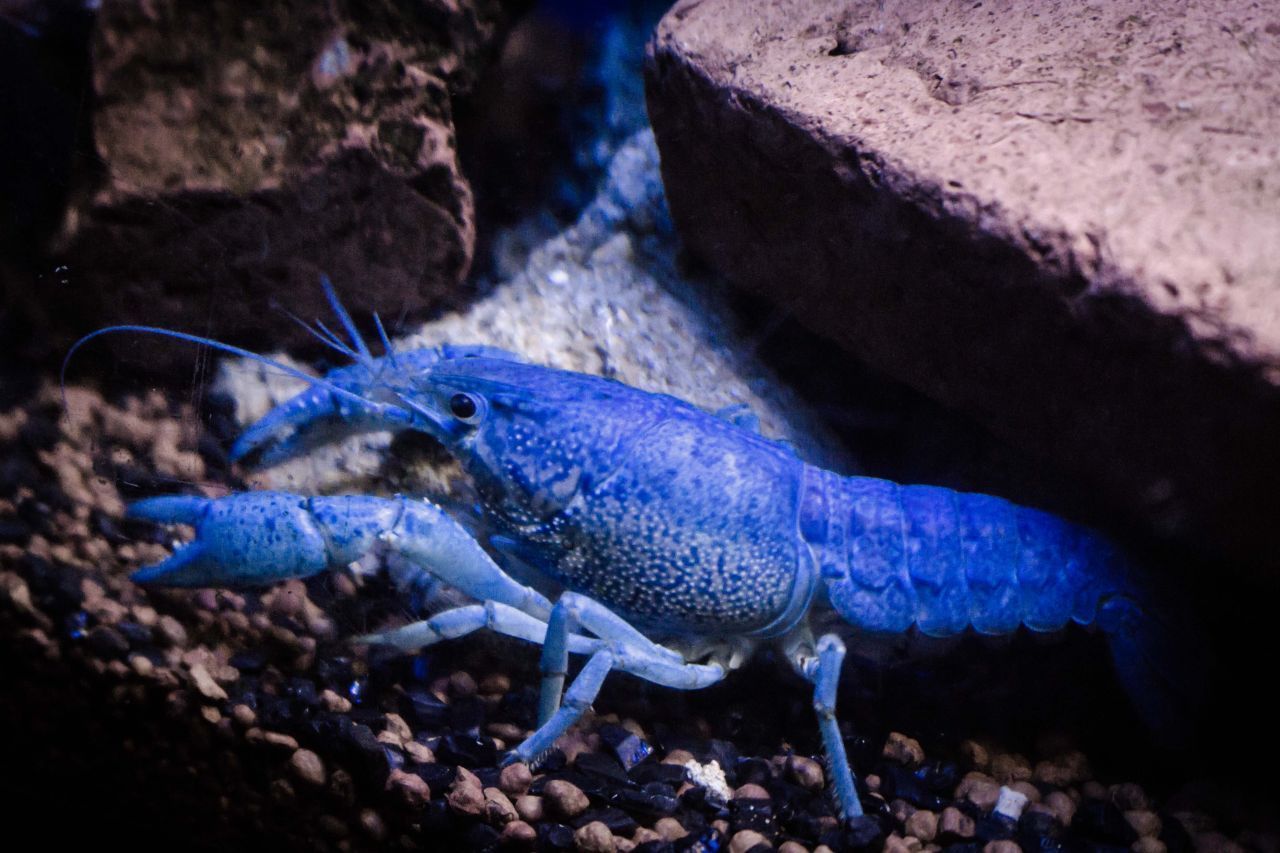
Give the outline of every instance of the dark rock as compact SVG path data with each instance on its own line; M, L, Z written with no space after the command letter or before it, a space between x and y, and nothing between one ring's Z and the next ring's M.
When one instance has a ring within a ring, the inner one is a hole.
M918 808L940 811L949 801L941 797L914 772L903 765L892 762L882 762L878 768L881 781L881 792L888 801L897 798L905 800Z
M640 790L629 788L617 788L607 791L605 795L607 802L611 805L629 812L657 817L673 815L680 804L673 789L663 783L648 783Z
M993 813L975 818L975 835L980 841L987 842L1013 838L1018 826L1017 822L1003 815Z
M574 832L572 828L563 824L546 822L536 826L538 838L538 850L574 850Z
M672 843L662 840L654 840L638 845L633 849L633 853L675 853L676 849Z
M329 273L357 319L392 304L416 314L454 301L471 262L475 236L471 192L460 171L452 122L452 97L467 90L507 14L503 4L463 1L413 13L391 4L362 15L334 7L279 0L247 17L222 3L179 14L172 0L164 0L146 15L133 6L104 6L97 15L93 53L93 142L104 179L84 201L64 255L74 286L55 289L56 307L87 326L145 319L160 326L189 327L193 311L203 311L214 325L201 331L216 337L279 347L313 343L305 332L280 319L279 304L306 318L326 313L317 274ZM140 349L121 339L117 354L159 370L177 350L150 341ZM157 112L150 106L157 97L177 107ZM205 68L208 74L187 75L190 67Z
M121 633L111 626L99 625L89 631L86 638L87 645L97 654L105 658L122 658L128 653L130 646L129 642Z
M928 790L941 794L947 794L954 790L960 780L962 774L955 762L940 760L929 760L914 770L913 774Z
M1171 814L1161 814L1161 831L1159 835L1159 840L1165 843L1169 853L1190 853L1196 849L1196 845L1190 834L1182 822Z
M448 725L455 730L475 730L480 728L484 725L487 715L487 707L484 702L479 696L472 695L456 698L449 704Z
M692 832L672 844L678 853L712 853L727 847L726 843L727 839L717 830L713 828L707 828L698 833Z
M590 752L582 752L575 759L574 768L577 772L611 785L625 785L630 781L623 767L609 754Z
M619 726L613 725L601 726L598 732L602 740L609 748L617 758L624 770L629 772L635 767L646 760L653 752L653 747L635 734Z
M28 543L33 533L31 526L25 520L13 515L0 516L0 544L12 544L24 546Z
M497 846L500 836L500 831L485 823L473 823L463 835L466 850L482 851L489 850Z
M243 674L255 674L261 672L267 664L268 660L264 652L260 649L247 649L235 653L228 661L229 665L235 668Z
M636 766L629 773L630 778L638 784L645 785L649 783L658 782L671 786L677 787L687 779L687 770L680 765L652 762L647 762Z
M575 817L571 825L576 829L594 821L599 821L605 824L612 834L627 837L632 836L638 824L629 814L617 808L610 808L590 809Z
M777 830L772 800L766 799L755 799L735 798L730 804L730 836L744 829L753 829L771 837Z
M461 734L450 734L443 737L435 749L437 760L444 763L461 765L469 768L476 767L491 767L496 765L498 753L496 745L492 739L487 737L479 737Z
M735 785L755 784L767 787L773 780L774 776L772 768L768 761L762 758L744 758L738 762L735 768Z
M290 679L286 688L286 694L296 705L306 709L315 709L319 704L319 699L315 684L312 680L301 677L295 677Z
M454 782L456 775L456 769L452 766L437 762L425 764L415 764L411 771L424 780L432 792L445 791Z
M1063 833L1063 826L1053 815L1043 811L1035 810L1024 810L1018 822L1018 841L1026 849L1029 840L1045 839L1055 841L1059 840Z
M1072 836L1105 843L1114 843L1126 847L1138 839L1138 835L1117 806L1109 801L1091 798L1085 798L1078 806L1070 826Z
M136 649L150 644L154 641L151 629L136 622L123 620L114 624L113 628L124 637L130 648Z

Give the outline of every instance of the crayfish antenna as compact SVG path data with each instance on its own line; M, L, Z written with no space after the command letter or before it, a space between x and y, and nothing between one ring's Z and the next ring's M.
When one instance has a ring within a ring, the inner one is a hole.
M321 274L320 281L322 288L331 307L339 319L355 347L366 364L372 362L373 357L369 349L355 325L351 317L342 304L330 280L327 275ZM319 326L324 329L323 324Z

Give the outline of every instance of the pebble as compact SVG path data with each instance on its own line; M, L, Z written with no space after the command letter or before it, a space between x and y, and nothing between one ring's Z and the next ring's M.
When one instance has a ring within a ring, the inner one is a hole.
M1008 788L1021 794L1027 798L1028 803L1037 803L1041 801L1042 797L1040 789L1030 782L1024 781L1015 781L1008 786Z
M371 808L362 809L359 816L359 823L363 831L372 839L379 842L385 839L387 832L386 824L379 813Z
M1150 808L1150 801L1142 787L1135 783L1122 783L1111 786L1108 790L1108 799L1123 811L1138 810L1146 810Z
M1126 810L1123 815L1127 821L1140 836L1147 837L1154 837L1159 836L1162 826L1162 822L1159 816L1153 811L1143 809L1141 810Z
M1033 772L1029 762L1025 757L1019 754L1000 753L991 758L989 776L1002 785L1015 781L1030 781Z
M532 781L532 773L527 765L522 762L516 762L505 767L500 771L498 787L505 793L509 795L520 795L527 792Z
M994 840L987 843L983 848L983 853L1022 853L1022 847L1017 843L1011 840Z
M582 853L616 853L617 848L612 834L608 828L603 822L593 821L577 829L574 833L575 848Z
M1162 841L1156 838L1145 836L1138 839L1129 849L1134 853L1167 853L1167 845Z
M501 826L518 819L519 815L510 799L503 791L496 787L487 787L482 790L486 804L485 820L491 825Z
M514 820L504 825L500 838L503 845L520 846L531 846L537 841L537 831L527 822L523 820Z
M322 786L326 781L326 774L324 765L319 755L310 750L298 748L292 755L290 759L290 768L296 778L308 784L315 786Z
M925 842L933 841L936 836L938 828L938 816L933 812L926 810L917 810L906 819L904 828L907 834Z
M478 686L478 692L483 695L505 695L511 690L511 682L509 677L502 673L491 673L482 678Z
M538 822L542 819L544 811L543 797L526 794L516 798L514 805L519 816L522 820L532 823Z
M240 703L233 706L231 714L234 721L246 729L252 727L256 721L256 713L252 708L244 704Z
M653 842L659 842L663 840L661 835L652 829L644 827L637 827L630 840L637 846ZM807 851L802 851L802 853L807 853Z
M678 820L672 817L662 817L654 825L654 829L667 843L672 843L688 835L688 831L684 827Z
M446 797L450 810L457 814L472 817L478 817L485 813L487 805L483 790L479 783L463 780L461 776L462 768L459 768L459 778L451 787Z
M800 786L811 791L821 790L825 783L824 771L820 763L808 757L796 755L792 755L787 758L785 766L787 777Z
M409 759L418 764L430 764L435 763L435 755L429 747L422 743L416 740L411 740L403 744L404 752Z
M589 800L585 793L575 785L565 780L552 780L545 785L543 791L544 799L553 812L567 818L573 818L585 811L589 804Z
M730 853L745 853L760 844L768 844L768 839L760 832L750 829L743 829L734 834L730 840L729 849Z
M792 840L786 840L778 848L779 853L810 853L804 845Z
M885 839L882 853L916 853L922 849L922 845L918 839L912 838L904 838L894 833Z
M203 664L196 664L190 667L189 672L193 682L198 692L207 699L218 701L225 701L228 697L225 691L213 678Z
M973 770L965 776L955 790L955 799L966 799L983 812L991 811L996 805L1000 798L1001 787L987 775Z
M770 796L765 788L757 784L749 783L738 787L733 793L734 800L769 800Z
M912 767L917 766L923 762L925 758L924 750L917 740L897 732L891 732L888 737L882 749L882 757Z
M399 769L391 769L384 789L391 791L395 791L402 801L412 809L421 809L430 799L430 788L426 781L415 774L405 772ZM473 789L468 785L468 791Z
M1070 826L1077 808L1074 800L1063 791L1053 791L1046 796L1043 803L1059 821L1065 827Z
M136 675L145 678L153 674L155 668L153 663L150 659L143 655L134 655L129 658L129 664Z
M682 749L676 749L669 752L661 761L661 763L678 765L683 767L689 762L695 760L693 755L687 751Z
M938 823L938 833L942 835L950 835L961 838L969 838L973 836L975 831L975 820L954 807L947 807L941 814Z
M464 698L476 695L478 687L474 678L467 671L458 671L451 674L448 681L448 689L450 694L456 698Z
M345 714L350 712L353 706L350 700L342 696L331 689L327 688L320 693L319 702L324 709L333 713Z

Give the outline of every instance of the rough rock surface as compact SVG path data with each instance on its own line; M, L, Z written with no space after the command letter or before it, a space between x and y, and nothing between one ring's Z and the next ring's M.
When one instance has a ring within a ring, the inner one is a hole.
M229 0L207 4L119 2L103 3L94 39L94 143L103 167L95 193L70 215L63 297L85 326L124 321L199 330L245 342L298 342L304 333L279 322L275 301L306 317L323 308L315 282L322 271L350 289L353 309L422 312L456 297L471 260L475 235L471 193L459 170L452 121L452 96L467 88L503 17L499 2L334 4L279 2L251 7ZM157 349L153 340L136 350L155 366Z
M689 248L737 283L773 299L871 364L983 422L1010 442L1052 458L1095 484L1101 501L1144 519L1150 527L1249 563L1279 570L1269 500L1280 469L1280 244L1275 238L1280 195L1280 16L1257 5L1202 0L1174 8L1147 2L1110 3L1087 12L1072 3L890 4L812 0L706 0L678 3L665 17L650 47L648 99L673 217Z

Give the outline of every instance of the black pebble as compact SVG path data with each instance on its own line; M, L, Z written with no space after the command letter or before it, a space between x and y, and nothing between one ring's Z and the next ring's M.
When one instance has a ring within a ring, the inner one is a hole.
M542 823L537 826L537 841L539 850L572 850L575 846L573 829L563 824L555 823Z
M130 646L128 641L120 632L109 626L101 625L89 630L86 640L87 644L95 653L104 658L119 658L124 656L128 653Z
M476 851L488 850L496 847L500 837L499 831L485 823L473 823L464 834L465 849Z
M628 772L648 758L653 752L652 746L636 735L620 726L610 724L601 727L598 732L602 740L609 748L624 770Z
M150 645L153 639L152 632L148 627L132 621L120 621L113 626L127 641L131 648Z
M8 515L0 517L0 544L13 544L25 547L33 534L33 530L29 524L18 516Z
M596 779L602 782L617 785L625 785L630 781L623 767L612 757L603 753L583 752L578 755L574 764L574 769L578 772Z
M664 840L654 840L638 845L633 848L633 853L675 853L676 848L671 843Z
M746 829L756 830L766 835L773 835L776 831L772 801L768 799L749 799L735 798L730 805L730 835L735 834L739 831Z
M1023 811L1018 826L1018 834L1020 845L1027 846L1026 839L1048 838L1055 841L1061 838L1063 831L1063 826L1053 815L1042 811L1028 811Z
M243 674L255 674L261 672L267 664L267 659L264 653L258 649L249 649L237 653L229 659L228 664Z
M670 787L662 783L649 783L640 790L628 788L617 788L608 792L606 798L609 804L630 812L659 817L672 815L679 806L679 801Z
M1114 843L1127 847L1137 840L1138 835L1115 804L1105 800L1090 798L1081 802L1072 820L1071 829L1072 834L1087 840Z
M985 842L1009 839L1013 837L1017 829L1017 823L1008 817L994 812L990 814L978 817L975 822L975 834L978 839Z
M491 738L460 734L451 734L442 738L435 751L438 760L445 763L473 767L491 767L497 763L497 746Z
M1162 828L1158 839L1165 843L1169 853L1190 853L1195 850L1195 844L1183 823L1175 817L1166 813L1161 815Z
M751 783L766 787L771 783L774 777L771 765L764 758L744 758L739 761L735 767L736 775L736 787Z
M901 799L905 800L918 808L937 812L944 808L948 801L937 795L917 776L905 767L894 763L884 762L879 767L881 782L881 792L886 800Z
M412 771L426 782L433 794L444 791L453 784L456 774L456 767L434 761L433 763L414 765Z
M647 762L633 768L629 774L631 780L641 785L658 782L677 787L687 779L687 770L681 765Z

